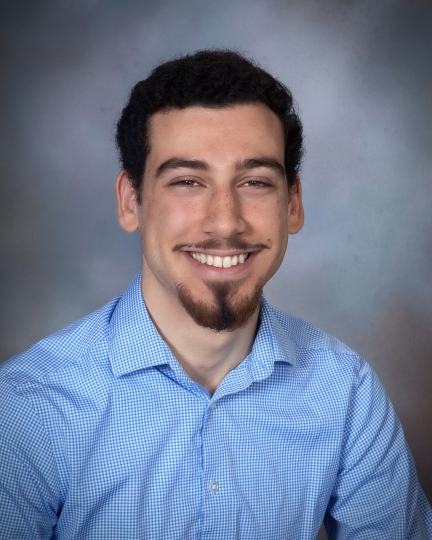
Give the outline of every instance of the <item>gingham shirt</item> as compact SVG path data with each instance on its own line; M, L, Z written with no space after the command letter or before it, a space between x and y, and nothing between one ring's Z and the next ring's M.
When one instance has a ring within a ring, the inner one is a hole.
M282 313L262 301L260 326L251 354L224 379L213 396L187 376L151 322L142 298L139 273L124 295L63 330L43 340L3 365L0 374L0 538L6 540L55 538L65 540L203 539L290 540L314 539L324 518L330 538L381 540L432 538L432 512L417 482L414 466L398 419L376 375L362 358L332 337L305 322Z

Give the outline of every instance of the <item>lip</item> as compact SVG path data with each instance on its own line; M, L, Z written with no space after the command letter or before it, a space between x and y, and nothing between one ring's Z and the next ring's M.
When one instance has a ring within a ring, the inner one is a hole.
M197 253L207 255L224 257L227 256L233 257L233 256L242 254L246 253L251 254L257 252L257 250L226 250L222 251L220 250L216 250L208 249L210 250L195 249L183 250L188 253Z
M220 256L222 257L227 256L233 256L246 252L232 251L219 252L216 250L205 250L207 251L199 250L188 251L182 251L183 255L189 263L201 273L209 277L215 277L219 278L226 277L235 277L244 273L251 265L259 252L257 251L247 252L250 254L243 264L238 264L229 268L221 268L212 266L196 261L191 255L191 253L203 253L207 255Z

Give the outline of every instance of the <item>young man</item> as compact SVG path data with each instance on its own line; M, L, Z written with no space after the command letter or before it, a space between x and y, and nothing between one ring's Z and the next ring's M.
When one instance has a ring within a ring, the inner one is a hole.
M49 539L315 539L323 519L330 539L432 539L432 512L417 481L413 462L391 403L369 365L348 347L305 322L271 308L262 296L262 288L281 264L290 234L298 233L304 223L299 174L303 133L288 90L270 75L232 51L203 51L158 66L148 78L136 85L119 122L117 136L123 167L116 184L120 225L129 233L139 229L142 240L142 269L123 296L11 360L2 368L0 392L0 538Z

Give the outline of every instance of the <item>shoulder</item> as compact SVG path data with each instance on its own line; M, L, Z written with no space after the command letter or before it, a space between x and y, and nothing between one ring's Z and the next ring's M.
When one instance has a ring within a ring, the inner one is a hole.
M278 327L286 338L286 343L294 349L298 367L303 366L315 369L322 375L326 372L330 375L334 374L345 375L351 377L370 371L370 366L359 354L344 343L332 335L304 320L289 314L267 304L269 311L274 322L273 328Z
M69 421L75 410L82 408L83 403L103 399L103 386L107 377L103 369L108 360L108 342L111 319L119 300L115 298L103 307L55 333L41 340L24 352L13 357L0 366L0 440L23 456L35 451L41 460L40 468L45 466L43 462L44 456L61 453L51 445L61 431L61 423Z
M42 379L65 368L72 363L79 362L93 348L102 342L108 340L111 317L121 297L117 297L99 309L36 343L27 350L11 358L0 366L0 395L2 392L1 388L19 388Z
M350 348L345 344L335 337L306 321L297 317L291 315L272 306L268 306L272 314L282 327L290 338L294 341L298 348L310 350L328 350L337 353L341 353L350 354L358 356L357 353Z

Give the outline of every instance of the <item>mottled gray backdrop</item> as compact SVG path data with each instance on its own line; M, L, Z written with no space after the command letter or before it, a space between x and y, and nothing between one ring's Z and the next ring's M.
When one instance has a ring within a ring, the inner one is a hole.
M117 225L113 185L119 169L114 142L115 122L133 84L164 58L205 47L235 47L256 59L293 89L305 126L307 152L302 170L306 223L300 234L290 239L287 257L275 278L267 286L267 295L276 306L308 320L343 340L366 357L381 377L402 420L426 494L432 501L432 152L432 3L428 0L291 0L158 0L55 0L0 2L1 122L1 306L1 361L122 293L139 268L139 238L125 234Z

